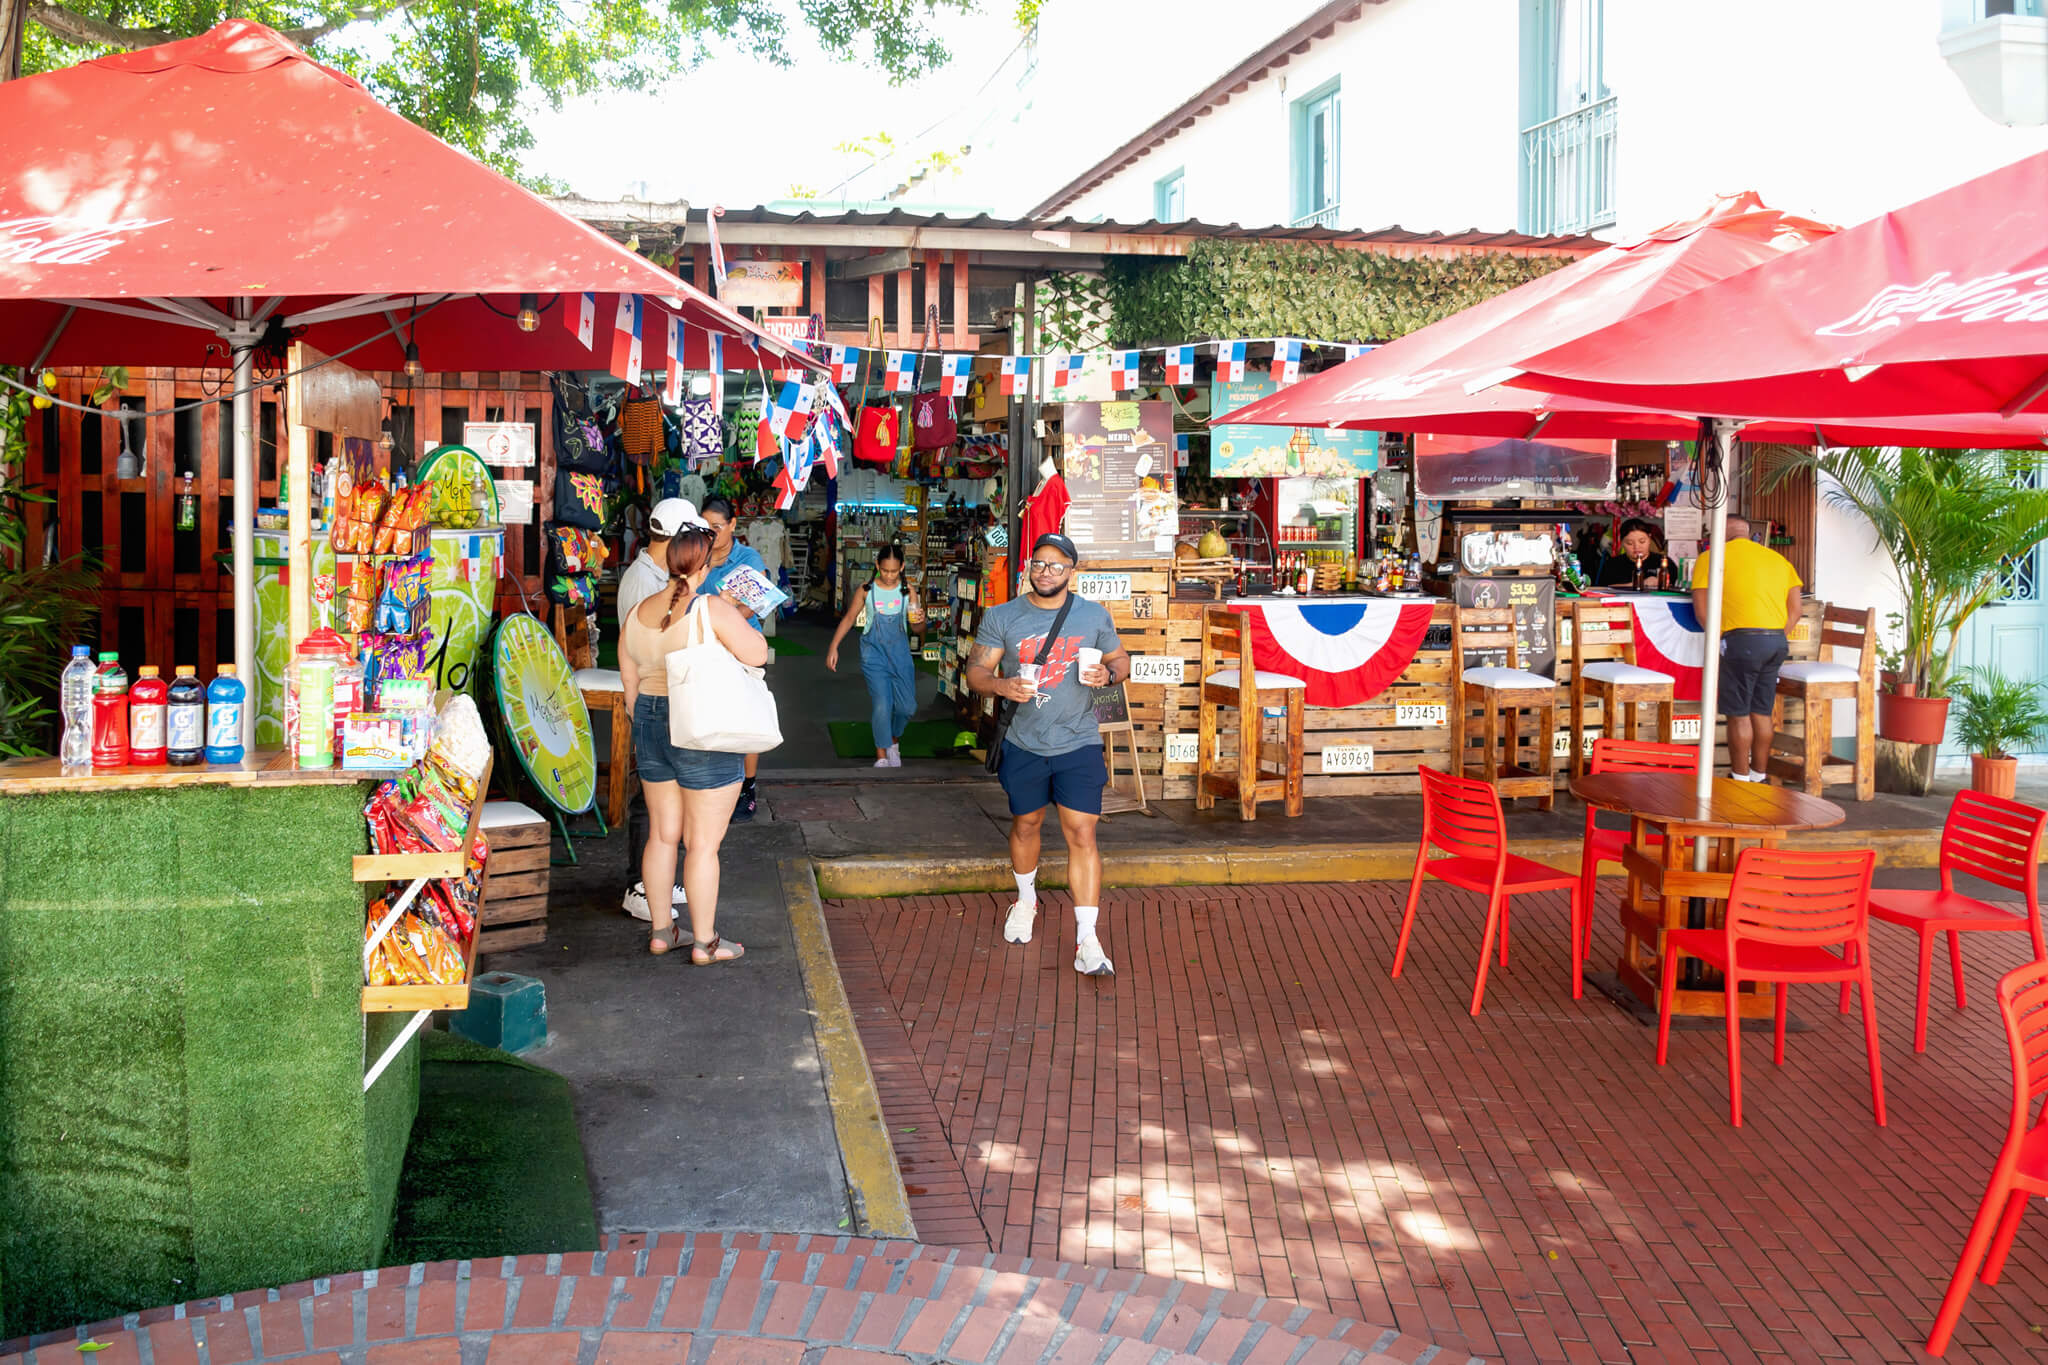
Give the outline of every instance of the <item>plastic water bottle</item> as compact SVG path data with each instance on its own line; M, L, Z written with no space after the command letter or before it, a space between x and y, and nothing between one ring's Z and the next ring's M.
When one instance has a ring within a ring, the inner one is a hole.
M92 756L92 703L95 669L88 646L80 644L72 647L71 658L60 675L60 707L63 724L63 731L60 747L60 767L65 774L90 771Z
M122 669L116 652L101 653L94 680L91 762L94 770L107 770L127 767L130 759L130 730L128 677Z
M223 663L206 691L206 726L204 755L207 764L230 765L241 763L244 753L242 738L242 711L246 693L245 684L238 678L235 664Z
M195 666L182 665L177 667L168 691L167 708L167 761L170 766L196 766L202 762L204 748L205 692L197 678Z

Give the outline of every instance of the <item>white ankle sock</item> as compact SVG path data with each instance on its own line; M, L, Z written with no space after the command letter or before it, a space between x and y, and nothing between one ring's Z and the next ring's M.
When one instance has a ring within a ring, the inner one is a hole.
M1017 889L1019 902L1028 905L1035 905L1035 882L1036 868L1029 872L1021 873L1012 872Z
M1099 907L1091 906L1076 906L1075 912L1077 931L1077 941L1084 941L1095 936Z

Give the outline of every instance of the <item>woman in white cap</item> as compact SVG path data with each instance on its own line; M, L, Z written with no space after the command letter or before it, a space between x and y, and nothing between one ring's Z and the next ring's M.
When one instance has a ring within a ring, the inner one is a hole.
M649 541L621 574L616 598L620 631L643 600L669 587L670 578L666 557L671 539L680 529L701 520L694 502L680 497L657 501L647 518ZM648 817L644 797L637 789L628 807L629 867L638 872L648 837ZM623 907L628 914L645 922L652 918L644 884L637 879L624 895ZM672 891L672 907L685 905L685 891L678 881Z
M626 618L619 649L620 672L633 717L636 763L649 813L650 830L641 866L644 886L665 887L674 882L679 848L692 932L691 959L697 966L734 962L745 953L742 944L721 938L716 929L720 846L730 823L745 767L739 754L677 748L669 740L667 655L685 645L693 615L741 662L757 667L767 664L768 644L732 603L700 591L709 569L714 535L693 511L667 545L668 589L642 600ZM661 956L681 946L679 930L665 897L652 898L650 952Z

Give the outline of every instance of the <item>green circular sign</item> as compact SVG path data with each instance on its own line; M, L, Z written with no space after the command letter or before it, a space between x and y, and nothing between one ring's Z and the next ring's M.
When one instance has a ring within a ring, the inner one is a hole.
M469 489L473 482L480 481L485 494L484 524L496 526L501 514L494 480L491 471L477 452L466 446L454 444L443 444L427 455L417 470L416 481L423 484L449 484L449 489L436 488L436 507L450 502L463 507L469 506ZM434 526L448 525L457 529L475 528L435 519Z
M501 716L521 766L543 794L566 814L579 814L591 808L596 796L596 759L590 717L565 655L545 625L529 613L519 612L506 616L493 638L492 661Z

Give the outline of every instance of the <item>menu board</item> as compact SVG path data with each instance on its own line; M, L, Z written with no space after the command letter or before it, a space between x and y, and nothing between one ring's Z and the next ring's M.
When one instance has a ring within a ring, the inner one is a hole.
M1063 474L1071 502L1062 527L1085 559L1128 559L1170 556L1178 526L1171 404L1164 402L1071 402L1063 408Z
M1504 437L1416 433L1414 437L1414 460L1418 496L1435 499L1470 500L1518 498L1563 499L1605 499L1614 496L1617 445L1613 440L1557 439L1527 440Z
M1511 607L1515 612L1517 668L1554 679L1557 659L1555 580L1549 577L1478 577L1460 573L1454 584L1455 601L1460 607L1481 608ZM1498 650L1473 646L1484 634L1477 627L1468 638L1464 654L1466 667L1507 666L1508 656L1505 639Z
M1309 476L1360 478L1372 475L1378 469L1380 432L1334 428L1304 428L1228 423L1211 427L1210 474L1217 478L1247 478ZM1212 382L1211 411L1220 415L1233 412L1277 391L1279 385L1269 374L1251 373L1241 380Z

